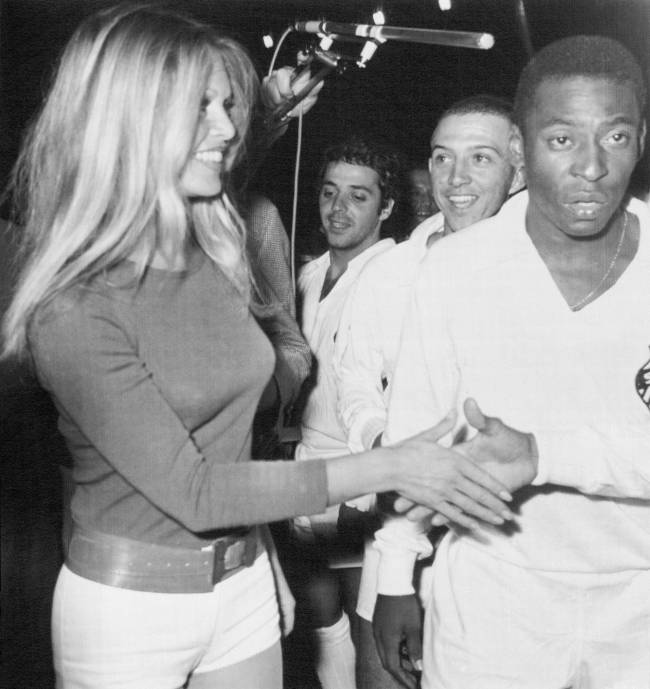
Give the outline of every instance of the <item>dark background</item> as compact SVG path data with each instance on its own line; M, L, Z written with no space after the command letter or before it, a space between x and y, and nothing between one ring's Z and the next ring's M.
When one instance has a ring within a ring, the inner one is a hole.
M521 18L522 7L531 44L535 50L556 38L578 33L598 33L619 39L636 55L646 74L650 74L648 36L650 29L650 0L452 0L452 11L442 12L436 0L180 0L158 3L184 11L220 27L241 40L254 57L261 75L267 71L273 51L263 48L262 35L270 30L276 40L293 21L326 19L333 22L372 23L372 12L381 5L388 25L489 32L495 36L495 47L486 51L390 41L382 45L364 70L351 65L342 75L329 75L317 104L304 121L297 242L308 247L318 225L313 181L323 147L354 129L385 137L415 162L427 160L428 142L438 113L457 98L485 91L512 98L520 70L527 58ZM92 11L115 3L104 0L2 0L0 7L0 180L5 178L14 159L24 124L38 107L55 58L79 21ZM275 146L258 175L255 186L276 201L287 224L290 218L297 126L294 122L285 136ZM293 32L284 43L276 65L294 64L296 51L306 46L311 37ZM650 186L650 156L647 152L635 175L633 189L644 194ZM352 44L351 51L359 51L362 44Z

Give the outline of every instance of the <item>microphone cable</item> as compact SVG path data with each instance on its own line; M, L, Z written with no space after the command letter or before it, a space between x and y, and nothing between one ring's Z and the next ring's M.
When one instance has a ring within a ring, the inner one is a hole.
M303 116L302 107L298 104L299 109L295 161L294 166L293 193L290 234L290 263L291 283L294 299L296 298L296 259L295 252L296 248L297 216L299 181L303 128ZM267 74L267 76L271 76L281 47L289 34L294 31L294 26L289 26L283 33L278 41L271 60Z

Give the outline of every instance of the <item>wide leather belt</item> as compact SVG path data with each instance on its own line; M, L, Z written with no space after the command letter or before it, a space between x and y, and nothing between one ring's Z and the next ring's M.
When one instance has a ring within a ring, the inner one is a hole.
M138 541L82 528L75 524L66 559L67 568L78 575L103 584L132 590L167 593L205 593L213 590L214 585L243 569L252 565L263 548L257 527L241 530L233 534L218 538L202 549L193 549L165 546Z

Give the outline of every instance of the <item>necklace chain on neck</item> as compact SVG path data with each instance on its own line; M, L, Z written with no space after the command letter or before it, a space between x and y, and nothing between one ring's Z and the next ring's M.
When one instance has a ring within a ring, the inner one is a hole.
M623 227L615 253L606 271L601 279L595 287L590 292L577 302L570 306L571 310L576 311L584 305L594 296L607 280L613 270L622 248L626 232L628 220L627 210L623 212L624 220Z

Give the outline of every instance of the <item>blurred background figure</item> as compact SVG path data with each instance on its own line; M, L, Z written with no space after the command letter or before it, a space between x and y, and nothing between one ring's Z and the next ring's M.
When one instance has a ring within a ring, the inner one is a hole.
M412 166L408 173L408 188L407 203L408 221L405 229L407 236L419 224L436 213L438 209L433 196L431 177L426 162Z

